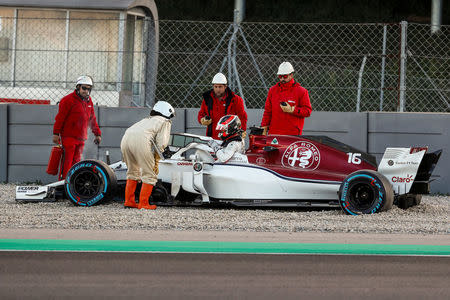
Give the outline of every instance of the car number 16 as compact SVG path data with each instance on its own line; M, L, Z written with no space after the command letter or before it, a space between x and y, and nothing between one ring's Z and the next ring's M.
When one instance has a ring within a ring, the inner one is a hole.
M349 152L351 153L347 153L348 157L348 163L356 164L358 164L356 165L361 164L361 153L353 153Z

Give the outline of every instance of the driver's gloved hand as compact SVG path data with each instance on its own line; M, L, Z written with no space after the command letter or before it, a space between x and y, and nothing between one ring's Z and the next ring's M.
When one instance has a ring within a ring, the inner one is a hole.
M222 147L216 142L218 141L213 140L209 140L208 143L208 145L212 148L214 152L216 152Z
M164 150L162 154L164 158L165 159L170 158L172 155L172 151L171 153L170 149L168 145Z

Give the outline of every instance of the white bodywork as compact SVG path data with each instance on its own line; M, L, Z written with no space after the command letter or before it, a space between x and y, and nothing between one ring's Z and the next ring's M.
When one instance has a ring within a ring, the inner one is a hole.
M340 182L332 182L305 180L301 180L294 178L283 177L268 169L247 163L237 164L230 163L224 164L212 164L200 162L187 162L173 161L171 159L160 162L160 173L158 178L165 182L171 182L171 195L176 196L180 189L193 193L202 194L202 202L209 202L209 197L225 200L231 200L235 199L244 200L268 200L272 199L301 200L337 200L337 191L339 190ZM196 167L197 171L194 170L194 164Z
M44 200L49 201L54 201L54 187L60 186L64 185L64 179L44 186L16 186L16 200L35 201L40 201Z
M408 193L410 190L415 178L421 161L427 150L422 150L411 154L413 148L387 148L378 167L378 171L382 174L389 180L393 187L394 193L399 195Z
M209 202L209 197L226 200L240 199L257 200L281 199L290 200L337 200L341 182L334 181L310 180L283 176L263 167L248 163L247 159L243 162L239 156L236 161L231 160L225 164L214 163L210 153L211 149L205 145L192 143L185 148L181 149L169 159L160 162L160 173L158 178L165 182L171 183L171 195L175 197L182 187L186 192L201 194L203 202ZM409 192L415 177L419 165L426 151L424 150L411 154L411 148L387 148L379 166L378 171L385 176L392 183L395 194L405 194ZM190 149L196 149L194 154L187 159L183 160L183 153Z

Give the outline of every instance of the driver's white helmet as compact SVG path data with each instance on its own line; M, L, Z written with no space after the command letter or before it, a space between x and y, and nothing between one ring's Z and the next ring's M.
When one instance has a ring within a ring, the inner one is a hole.
M174 109L168 102L164 101L159 101L154 105L152 110L159 113L163 116L169 119L175 116L175 111Z
M83 75L79 77L78 78L76 82L76 85L81 85L81 84L93 86L93 82L91 77L86 75Z
M212 84L225 84L225 85L227 84L227 80L224 74L222 73L218 73L213 77Z
M282 62L279 66L278 70L277 75L286 75L290 74L294 72L294 69L291 63L287 62Z

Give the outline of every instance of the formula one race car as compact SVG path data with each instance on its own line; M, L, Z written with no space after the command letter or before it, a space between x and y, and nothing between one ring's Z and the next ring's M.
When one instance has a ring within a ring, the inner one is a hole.
M269 207L340 207L346 214L369 214L388 210L395 204L403 208L420 204L421 194L429 193L430 177L441 155L441 150L427 154L427 147L401 148L387 148L378 167L374 156L325 136L313 136L261 135L261 128L253 128L249 137L249 146L245 154L237 154L225 163L216 163L214 152L207 144L212 138L190 134L172 134L169 145L160 156L158 182L153 190L151 202L161 205L192 205L228 203L236 206ZM65 180L39 187L31 186L17 186L16 191L16 200L35 201L52 200L60 193L76 205L91 206L120 195L124 195L127 168L125 163L121 161L109 165L99 160L84 160L74 165L69 171Z

